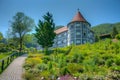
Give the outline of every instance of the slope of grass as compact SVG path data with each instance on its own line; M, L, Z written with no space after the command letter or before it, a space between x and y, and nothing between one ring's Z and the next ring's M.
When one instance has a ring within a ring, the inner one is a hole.
M13 53L8 52L6 53L0 53L0 59L2 59L10 55L11 54Z
M59 77L61 76L70 75L78 78L82 80L116 80L120 79L120 41L116 42L112 42L110 39L103 41L96 42L98 43L90 44L88 43L83 45L67 47L63 48L55 49L53 53L49 55L40 54L36 54L39 56L33 56L35 55L34 53L29 56L26 60L24 67L26 70L26 71L23 75L24 78L31 80L40 80L41 78L45 78L45 80L49 80L50 79L55 80ZM66 53L67 52L69 53Z

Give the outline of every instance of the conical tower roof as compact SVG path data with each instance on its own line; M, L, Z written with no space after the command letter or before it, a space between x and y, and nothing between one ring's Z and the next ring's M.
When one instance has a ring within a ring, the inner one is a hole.
M83 22L87 22L80 12L78 8L78 11L76 15L74 17L71 22L79 21Z

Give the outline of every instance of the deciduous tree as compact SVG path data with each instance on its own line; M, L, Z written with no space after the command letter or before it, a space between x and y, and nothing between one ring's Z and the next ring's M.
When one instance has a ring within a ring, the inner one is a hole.
M26 34L31 31L32 31L32 30L34 26L34 20L31 18L27 16L23 13L21 12L17 12L15 16L13 16L13 21L11 23L11 27L12 35L16 38L17 36L19 43L20 47L19 50L21 53L23 42L23 41L25 34Z

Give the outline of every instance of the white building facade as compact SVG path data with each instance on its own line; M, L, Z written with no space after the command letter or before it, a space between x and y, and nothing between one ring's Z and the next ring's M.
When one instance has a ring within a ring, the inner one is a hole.
M94 32L91 30L91 26L90 23L88 23L79 11L77 13L70 23L67 24L67 27L63 27L56 30L55 29L56 37L54 40L53 48L54 47L63 47L68 46L73 44L76 45L84 44L90 42L88 43L93 43L95 40L94 36Z

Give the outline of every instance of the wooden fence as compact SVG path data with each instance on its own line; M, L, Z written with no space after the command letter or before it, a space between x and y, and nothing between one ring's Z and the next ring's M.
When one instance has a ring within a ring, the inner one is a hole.
M19 56L21 56L23 53L14 52L14 53L0 60L0 73L3 72L3 71L13 60Z

